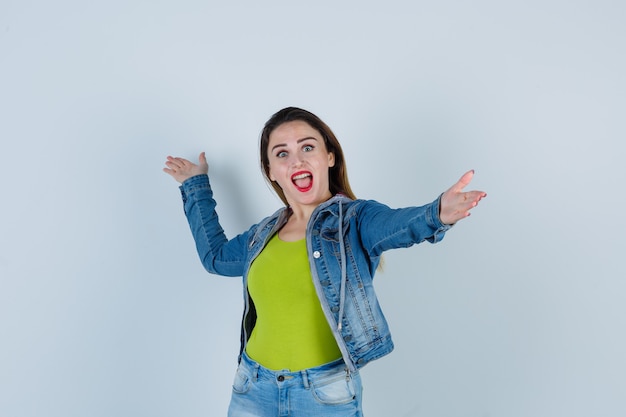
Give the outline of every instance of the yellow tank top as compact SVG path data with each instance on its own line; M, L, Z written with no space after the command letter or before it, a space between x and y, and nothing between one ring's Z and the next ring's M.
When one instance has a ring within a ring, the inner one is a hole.
M277 234L270 239L267 245L253 263L248 274L248 289L256 308L257 320L246 347L247 355L268 369L298 371L331 362L342 356L324 315L313 284L306 248L306 241L287 242L280 240Z

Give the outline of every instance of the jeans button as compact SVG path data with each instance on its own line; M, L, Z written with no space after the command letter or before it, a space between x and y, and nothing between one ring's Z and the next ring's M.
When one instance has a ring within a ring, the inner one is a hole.
M277 377L277 379L279 382L283 382L285 378L283 375L281 375Z

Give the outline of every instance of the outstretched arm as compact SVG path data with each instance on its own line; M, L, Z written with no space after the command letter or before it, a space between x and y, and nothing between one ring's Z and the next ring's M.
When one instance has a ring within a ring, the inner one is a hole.
M229 240L226 236L219 222L219 218L215 209L216 204L207 174L208 166L204 152L199 155L199 163L195 164L185 159L168 156L163 171L170 175L177 181L181 183L180 190L186 216L195 241L198 254L203 265L208 272L215 274L227 276L242 276L247 247L247 232Z
M447 190L441 197L440 210L440 220L445 224L451 225L464 218L470 215L470 210L477 206L478 202L488 194L482 191L473 191L463 192L463 190L471 181L475 172L472 170L464 174L459 181Z
M162 170L171 176L180 183L183 183L185 180L194 176L208 173L208 165L204 151L199 156L199 163L195 164L183 158L168 156L165 163L166 167Z

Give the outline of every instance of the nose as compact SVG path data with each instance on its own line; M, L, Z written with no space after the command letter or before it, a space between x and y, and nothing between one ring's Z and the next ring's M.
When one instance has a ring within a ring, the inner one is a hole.
M302 165L303 161L303 159L299 153L294 154L290 155L290 165L296 167L298 167Z

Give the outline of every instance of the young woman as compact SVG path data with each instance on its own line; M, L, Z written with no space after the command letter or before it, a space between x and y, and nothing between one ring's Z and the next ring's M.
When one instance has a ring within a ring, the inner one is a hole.
M200 154L198 164L168 155L164 171L180 182L185 210L200 258L207 271L214 274L243 277L244 311L241 334L241 348L228 415L232 417L317 416L361 416L361 382L359 371L364 365L391 352L394 344L371 282L384 251L427 241L434 243L441 240L451 225L466 217L486 194L481 191L464 192L474 173L470 171L432 203L419 207L392 209L378 202L356 199L349 185L343 152L337 139L329 127L315 115L303 109L290 107L281 110L272 116L263 129L260 142L260 156L263 173L286 206L229 241L220 226L208 177L208 166L204 152Z

